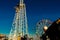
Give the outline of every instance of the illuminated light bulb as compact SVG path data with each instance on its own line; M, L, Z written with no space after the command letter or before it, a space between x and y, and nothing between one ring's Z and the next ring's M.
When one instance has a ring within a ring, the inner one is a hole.
M46 26L44 26L43 30L44 28L44 32L49 28Z

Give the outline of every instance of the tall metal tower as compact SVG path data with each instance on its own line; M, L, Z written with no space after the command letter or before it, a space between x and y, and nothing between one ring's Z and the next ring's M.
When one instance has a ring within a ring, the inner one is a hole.
M23 36L26 34L28 34L28 27L27 22L26 11L26 7L23 0L20 0L19 6L18 4L15 8L16 10L16 14L15 14L12 26L13 26L11 29L9 36L9 40L13 39L11 40L17 40L17 37L20 36L22 37Z

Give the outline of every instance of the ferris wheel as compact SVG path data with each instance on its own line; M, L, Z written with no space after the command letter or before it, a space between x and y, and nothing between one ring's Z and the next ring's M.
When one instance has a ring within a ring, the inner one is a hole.
M41 20L37 23L36 28L36 33L41 36L44 34L44 30L45 32L52 23L51 21L47 19L42 19L44 20Z

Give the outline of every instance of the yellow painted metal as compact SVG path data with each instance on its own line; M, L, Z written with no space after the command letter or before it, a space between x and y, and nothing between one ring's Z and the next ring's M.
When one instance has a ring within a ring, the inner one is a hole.
M19 35L17 39L20 40L21 40L21 37Z

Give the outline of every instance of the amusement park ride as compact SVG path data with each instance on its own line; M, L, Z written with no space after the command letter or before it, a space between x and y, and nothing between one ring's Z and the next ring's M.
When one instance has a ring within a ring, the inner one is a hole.
M16 6L15 9L16 9L16 13L15 14L11 30L8 38L8 40L20 40L21 38L22 37L27 34L27 35L30 35L28 34L28 24L27 24L26 7L24 3L24 0L20 0L20 2L19 5ZM50 20L42 20L42 21L40 21L37 23L36 32L39 35L42 36L43 33L44 33L44 30L48 29L48 27L51 25L51 21ZM44 29L44 30L43 29Z
M26 7L23 0L20 0L19 6L18 4L15 8L16 10L16 11L13 22L11 30L9 36L9 40L20 40L17 38L22 37L26 34L28 35L28 27L26 14Z
M12 28L11 29L8 37L5 36L7 35L0 34L0 40L23 40L21 39L25 40L23 39L28 40L60 40L60 18L54 22L52 23L53 22L47 19L40 20L39 23L38 21L35 29L33 27L33 29L35 32L36 30L35 35L31 35L30 37L30 34L28 32L28 25L27 21L26 8L24 1L25 0L20 0L19 4L15 7L15 11L16 9L15 13L16 11L12 25ZM28 37L28 35L29 35L29 36Z
M44 20L40 20L37 24L36 29L36 34L40 35L41 37L44 33L52 23L53 22L47 19L42 19Z

